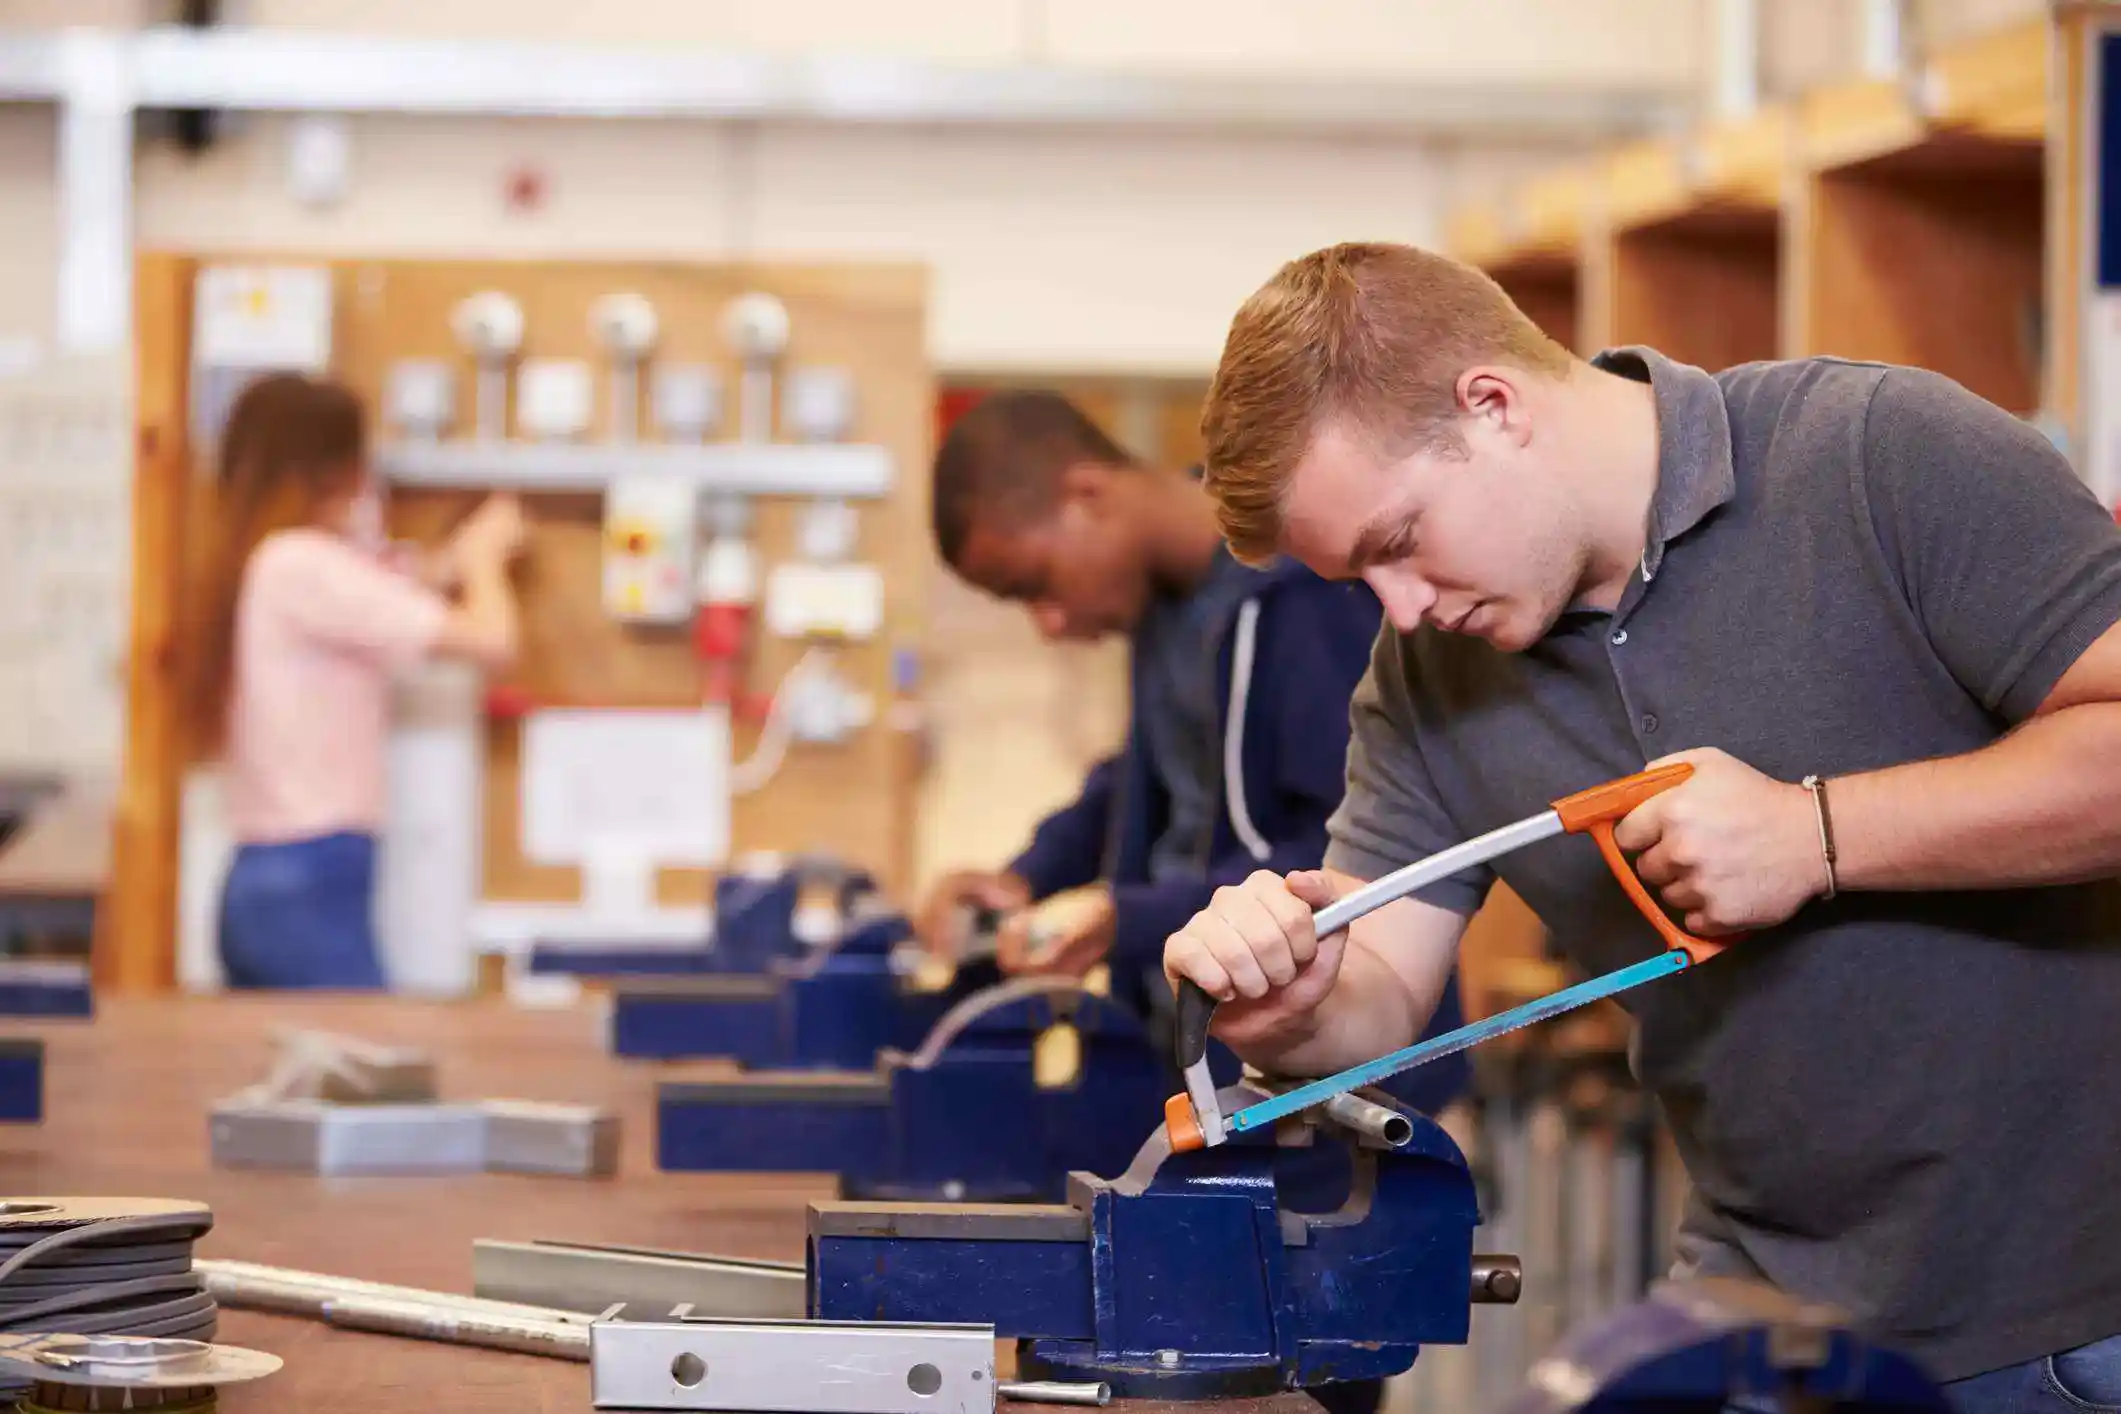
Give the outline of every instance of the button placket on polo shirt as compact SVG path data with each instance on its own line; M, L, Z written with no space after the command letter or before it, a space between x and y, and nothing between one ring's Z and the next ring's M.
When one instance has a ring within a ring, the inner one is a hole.
M1660 754L1648 739L1658 732L1662 724L1657 713L1636 700L1623 664L1624 652L1631 643L1630 629L1625 626L1645 600L1656 574L1653 562L1660 546L1645 551L1640 563L1639 577L1631 582L1609 621L1606 635L1607 659L1632 732L1646 759L1651 759Z

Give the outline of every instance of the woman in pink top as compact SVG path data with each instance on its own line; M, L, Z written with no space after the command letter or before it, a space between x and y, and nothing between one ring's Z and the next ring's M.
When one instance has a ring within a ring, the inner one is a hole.
M233 407L222 438L216 502L217 546L210 566L199 678L201 717L218 734L235 852L222 886L218 947L230 987L380 988L386 985L370 917L378 834L383 818L391 676L428 656L449 656L503 668L517 652L517 611L506 571L523 538L522 512L513 498L492 497L469 518L423 576L395 566L384 555L377 492L366 462L365 416L359 398L339 385L295 375L269 375L247 386Z

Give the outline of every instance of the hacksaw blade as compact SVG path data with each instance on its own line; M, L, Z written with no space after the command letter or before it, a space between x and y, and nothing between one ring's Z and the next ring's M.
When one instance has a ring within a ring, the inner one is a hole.
M1673 949L1413 1045L1257 1102L1225 1117L1224 1128L1231 1133L1251 1131L1346 1092L1382 1081L1412 1068L1677 971L1691 965L1686 953Z

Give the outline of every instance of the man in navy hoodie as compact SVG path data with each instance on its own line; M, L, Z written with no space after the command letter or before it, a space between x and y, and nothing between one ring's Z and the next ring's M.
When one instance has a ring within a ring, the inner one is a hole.
M999 950L1005 971L1083 974L1102 959L1110 965L1113 995L1164 1031L1170 996L1161 961L1165 940L1208 904L1218 885L1239 883L1254 870L1316 869L1326 848L1326 822L1343 795L1351 693L1367 668L1382 612L1364 585L1326 581L1291 560L1264 570L1242 566L1229 553L1197 474L1141 465L1067 400L1047 391L991 394L956 421L936 455L933 525L941 556L964 581L1025 607L1047 640L1089 640L1116 633L1130 636L1131 719L1123 747L1091 770L1076 801L1048 816L1006 870L955 872L935 886L916 923L926 945L947 956L965 904L1009 911L1071 889L1097 884L1096 901L1065 925L1068 932L1033 949L1020 926L1003 928ZM1462 1054L1414 1070L1386 1088L1432 1114L1466 1090L1470 1067ZM1431 1035L1463 1020L1455 980L1431 1022Z

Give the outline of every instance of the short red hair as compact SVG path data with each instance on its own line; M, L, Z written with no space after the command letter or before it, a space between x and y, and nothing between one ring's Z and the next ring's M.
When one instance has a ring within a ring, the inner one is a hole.
M1457 380L1466 368L1489 362L1564 377L1572 365L1571 355L1530 320L1491 277L1471 266L1414 246L1348 242L1289 261L1235 315L1203 412L1204 476L1234 556L1255 565L1277 554L1287 482L1327 415L1345 419L1397 456L1427 446L1456 446Z

